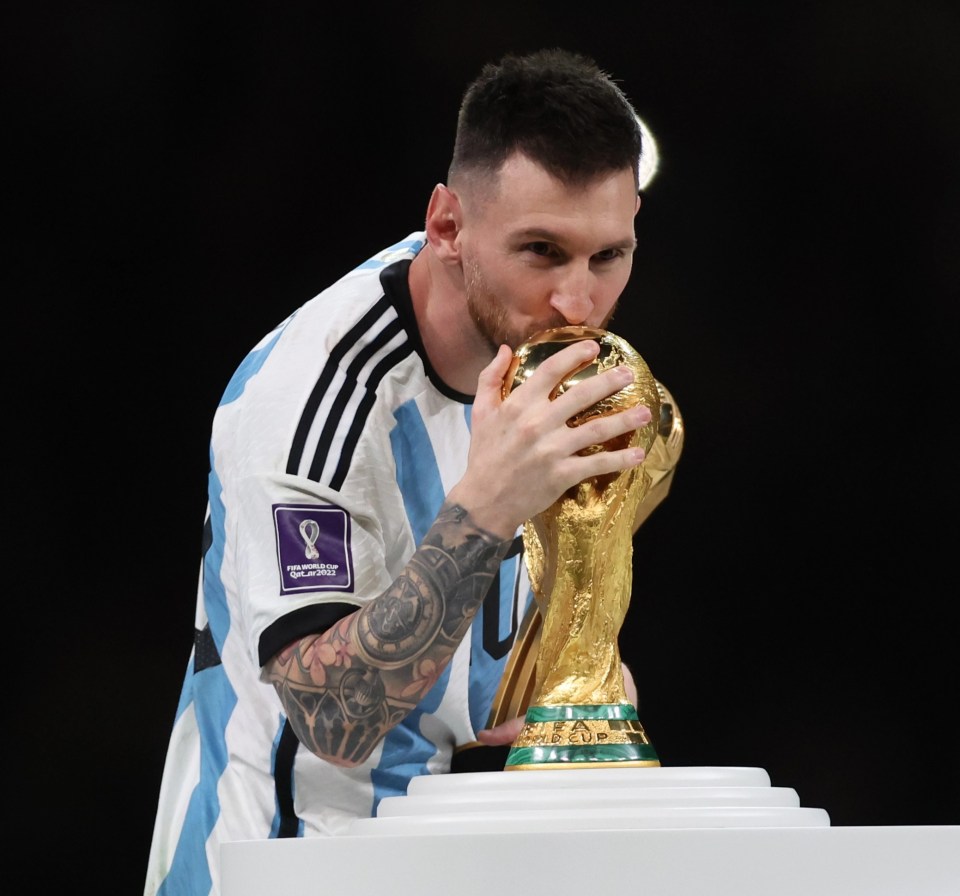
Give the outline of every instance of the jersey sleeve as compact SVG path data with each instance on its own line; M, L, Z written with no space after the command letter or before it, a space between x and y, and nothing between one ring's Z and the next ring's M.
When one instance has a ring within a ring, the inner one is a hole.
M359 499L308 480L284 474L251 476L239 482L234 500L235 520L227 541L237 553L231 565L236 572L235 592L244 596L241 612L245 614L251 649L262 664L290 642L313 632L322 631L384 591L393 579L386 569L386 550L377 514Z

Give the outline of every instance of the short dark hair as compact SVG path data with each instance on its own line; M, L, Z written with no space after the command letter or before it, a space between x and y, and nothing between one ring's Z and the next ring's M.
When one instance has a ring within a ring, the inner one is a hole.
M587 56L560 49L545 49L526 55L507 54L496 63L488 63L465 91L459 111L454 149L447 180L466 174L494 175L508 158L518 150L562 182L585 185L599 176L630 167L637 179L641 144L641 129L633 106L613 79Z

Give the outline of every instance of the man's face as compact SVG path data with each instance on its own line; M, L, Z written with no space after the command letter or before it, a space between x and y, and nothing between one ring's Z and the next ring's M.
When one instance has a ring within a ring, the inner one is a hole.
M462 196L463 218L460 241L467 306L477 327L494 352L503 342L514 349L536 332L551 327L571 325L605 327L630 276L635 245L634 217L639 206L632 170L628 169L606 176L586 186L569 187L560 182L524 156L516 154L502 166L497 186L487 194L472 193Z

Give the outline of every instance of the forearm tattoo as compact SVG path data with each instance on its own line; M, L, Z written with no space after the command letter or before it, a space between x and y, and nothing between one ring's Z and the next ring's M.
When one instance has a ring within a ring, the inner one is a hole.
M400 576L386 592L321 635L299 641L276 657L269 674L298 738L315 753L336 762L353 765L368 757L382 737L411 711L444 671L487 593L510 543L474 526L465 509L446 504Z

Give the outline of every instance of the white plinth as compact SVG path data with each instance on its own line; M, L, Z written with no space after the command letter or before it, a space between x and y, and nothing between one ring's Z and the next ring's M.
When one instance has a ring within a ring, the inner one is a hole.
M598 890L643 896L958 896L960 892L960 826L831 827L825 810L801 806L795 790L773 786L762 768L698 768L612 768L466 773L415 778L405 796L382 800L376 818L358 820L341 836L233 843L222 846L222 896L265 896L293 890L302 896L339 892L359 896L428 896L448 892L466 896L530 896L543 890L594 894Z

